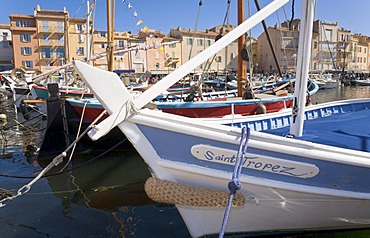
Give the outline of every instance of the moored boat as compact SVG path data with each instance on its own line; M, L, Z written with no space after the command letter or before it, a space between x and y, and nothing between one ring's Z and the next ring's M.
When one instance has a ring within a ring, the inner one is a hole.
M357 229L370 227L370 163L369 128L366 123L369 116L370 99L342 101L312 106L308 109L304 109L312 35L312 25L316 0L303 0L302 21L299 46L297 76L292 112L281 112L245 117L237 124L234 118L216 120L189 118L143 107L159 93L220 50L285 4L287 0L275 0L247 20L169 75L167 81L163 81L153 86L137 98L133 98L115 75L80 62L75 62L75 66L110 116L92 129L88 135L93 139L97 139L109 132L113 127L118 126L152 170L155 182L149 181L146 186L149 196L160 201L175 203L192 236L196 237L219 233L221 238L225 232L230 234L239 233L258 234L264 232L287 233L293 231L305 231L337 229ZM102 84L111 86L109 90ZM106 79L103 83L101 77Z

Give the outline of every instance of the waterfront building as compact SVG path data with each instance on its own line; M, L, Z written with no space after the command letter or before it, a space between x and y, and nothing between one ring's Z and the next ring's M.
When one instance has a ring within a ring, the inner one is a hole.
M182 41L181 39L177 39L169 36L165 36L163 40L163 43L174 42L178 42L173 44L165 45L164 48L164 52L165 60L164 67L166 67L169 73L181 65L182 65L181 57L182 53L181 48Z
M181 41L181 57L180 62L184 63L202 51L215 42L216 37L221 36L225 34L235 27L227 23L226 25L222 25L211 28L204 31L178 28L171 29L168 36ZM195 69L193 73L201 73L206 72L213 73L217 72L220 73L231 72L229 71L236 72L237 70L237 58L238 54L237 49L238 49L237 40L230 45L216 54L216 55Z
M0 71L3 71L12 69L14 60L11 36L10 25L8 24L0 24Z
M127 69L131 69L135 70L135 74L139 77L143 75L144 74L150 75L150 72L146 72L148 71L147 54L147 52L148 51L140 49L142 50L136 50L130 51L127 53L129 64L128 62L129 68ZM138 35L133 35L129 38L128 43L128 47L136 47L138 46L143 47L147 45L146 38L139 38ZM156 51L159 49L153 49Z
M70 18L69 14L65 8L61 10L44 10L37 5L32 15L13 14L9 16L10 20L10 26L0 25L1 46L0 59L0 68L9 67L20 67L45 71L55 68L73 60L87 57L86 18ZM135 35L130 32L114 32L114 48L144 46L175 41L179 43L164 46L157 49L141 50L135 50L125 53L114 54L113 65L114 70L134 70L138 74L156 75L162 77L180 66L215 42L218 38L232 30L234 26L227 24L204 30L185 29L178 27L170 30L167 35L157 30L144 27ZM277 74L279 66L282 72L295 71L301 19L294 19L290 21L285 21L280 26L276 25L267 29L277 58L277 64L274 59L265 31L257 39L247 35L244 47L247 51L238 52L238 42L236 41L216 54L194 70L192 73L213 73L224 74L228 72L236 73L237 69L238 54L248 52L243 57L247 62L247 71L270 73ZM352 34L350 30L338 27L338 22L327 22L320 20L315 20L313 28L312 51L310 71L341 71L342 69L367 72L370 66L369 62L370 56L369 50L370 42L369 37L358 34ZM91 54L106 52L107 46L107 31L91 30ZM107 59L103 58L93 62L94 66L107 70Z
M39 62L35 65L42 71L47 71L62 65L66 62L65 52L67 52L66 42L65 39L69 37L68 34L68 21L69 15L65 8L61 11L53 10L45 10L40 8L38 4L34 11L34 18L36 23L37 31L36 29L37 34L38 50L37 49Z
M369 72L367 67L368 53L368 37L364 36L360 34L353 34L352 37L352 42L351 55L352 61L351 61L349 69L357 73L367 73Z
M86 18L70 18L67 23L68 27L66 32L68 33L68 37L66 37L67 42L66 43L67 48L66 51L66 56L67 62L72 62L70 61L80 59L88 57L87 56L87 54L89 49L86 48L87 42L86 22Z
M166 66L165 65L165 58L164 47L160 47L156 49L150 49L146 51L146 70L150 72L151 75L156 75L160 77L164 75L168 74L168 70ZM143 28L145 29L141 29L138 33L137 38L143 41L147 45L157 45L159 46L163 41L165 37L165 34L157 30Z
M348 70L349 68L349 63L352 61L350 48L351 46L352 34L350 30L344 29L343 27L338 30L338 44L337 51L338 49L337 58L337 67L339 71Z
M39 60L39 50L38 43L36 22L34 16L15 14L9 15L10 21L10 28L12 40L13 50L14 66L15 68L36 69L40 69Z

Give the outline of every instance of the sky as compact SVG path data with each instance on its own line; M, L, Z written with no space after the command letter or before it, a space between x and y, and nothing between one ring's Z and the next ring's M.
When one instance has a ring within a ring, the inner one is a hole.
M159 0L155 1L145 0L115 0L115 31L130 31L135 34L144 26L158 30L168 35L170 29L179 27L203 30L211 28L218 25L222 25L226 16L228 0L201 0L203 6L199 7L199 0ZM339 26L352 31L352 33L360 33L364 35L370 36L370 0L357 0L353 1L343 0L317 0L317 5L316 18L328 22L338 22ZM1 5L0 12L0 23L9 23L9 14L20 14L33 15L33 10L38 3L42 9L53 10L62 10L65 6L71 17L85 17L87 6L87 0L0 0ZM266 25L272 26L291 19L292 13L292 0L283 8L266 19ZM106 11L106 0L96 0L95 28L99 30L107 30ZM230 4L229 13L226 22L236 26L237 22L237 0L230 0ZM254 4L254 0L244 0L246 8L245 12L247 17L256 12L256 8ZM301 13L300 9L302 0L295 0L294 14L294 18L301 18ZM251 32L253 37L257 38L263 31L262 25L260 24L253 28ZM271 0L258 0L259 4L261 8L271 2ZM137 25L139 20L142 20L141 24Z

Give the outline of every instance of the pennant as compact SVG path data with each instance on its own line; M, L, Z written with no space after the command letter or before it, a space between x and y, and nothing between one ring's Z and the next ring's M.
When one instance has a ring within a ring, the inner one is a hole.
M138 13L135 11L134 10L133 16L136 17L138 16Z
M140 25L140 23L141 25L143 21L141 19L137 21L136 26Z
M122 3L126 2L124 1L126 0L122 0Z
M129 2L127 6L129 10L130 8L131 10L132 6Z
M146 26L145 25L142 29L143 31L147 31L149 28Z
M158 50L159 52L163 52L164 50L163 46L159 47Z

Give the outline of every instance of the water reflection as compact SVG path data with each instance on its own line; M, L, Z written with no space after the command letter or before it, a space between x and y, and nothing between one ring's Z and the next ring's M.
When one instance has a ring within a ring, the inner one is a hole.
M370 86L342 86L335 88L331 89L319 90L317 93L313 95L312 99L312 103L314 104L327 102L346 99L365 98L370 97Z

